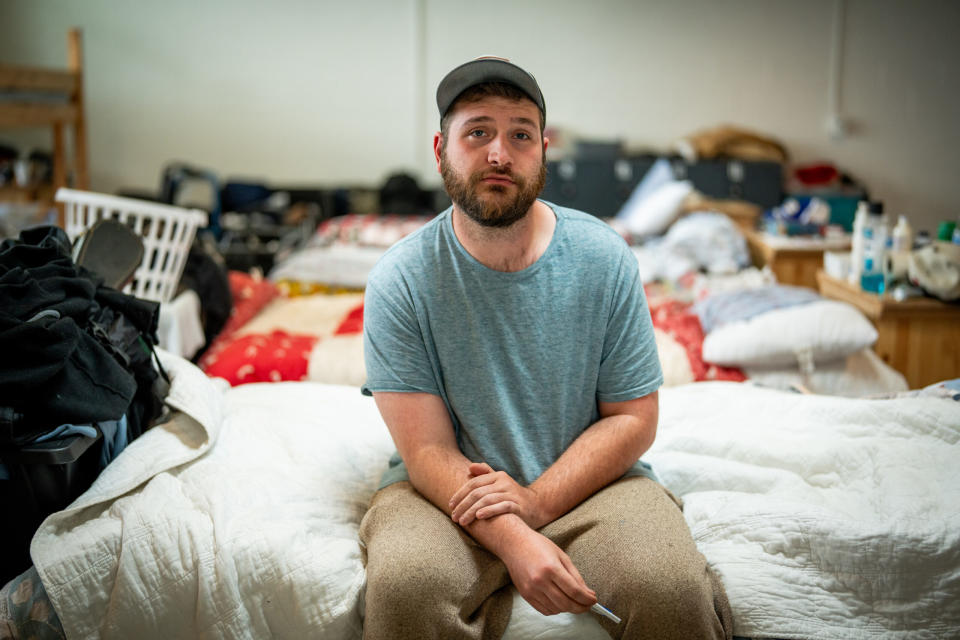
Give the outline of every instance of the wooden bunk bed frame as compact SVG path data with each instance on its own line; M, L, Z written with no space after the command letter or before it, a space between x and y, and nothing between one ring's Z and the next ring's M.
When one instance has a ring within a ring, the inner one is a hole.
M51 198L58 188L68 186L68 169L72 169L72 185L79 189L89 189L89 178L87 160L87 136L84 106L82 37L80 29L69 29L67 36L67 70L0 64L0 90L14 93L14 97L0 102L0 128L52 127L53 143L53 169ZM68 128L73 133L72 158L68 161L65 135ZM62 206L58 206L59 211L58 222L62 228L64 223ZM55 101L37 100L36 95L51 96ZM15 94L21 92L25 95L22 101Z

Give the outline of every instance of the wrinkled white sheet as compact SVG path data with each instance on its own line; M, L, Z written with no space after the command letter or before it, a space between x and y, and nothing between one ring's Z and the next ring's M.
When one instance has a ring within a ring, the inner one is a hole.
M45 521L32 543L33 561L70 638L360 638L364 578L356 530L393 446L372 401L351 387L298 383L248 385L225 390L184 361L166 355L164 361L175 377L170 402L185 412L134 441L78 501ZM957 470L960 404L935 397L869 401L797 395L726 383L700 383L661 391L661 428L650 458L667 485L686 499L686 516L698 544L727 586L739 635L788 638L946 638L960 628L960 480ZM517 597L506 640L537 638L607 638L590 614L542 617Z
M916 398L869 400L797 394L717 381L661 390L661 429L647 457L668 487L685 499L685 517L701 551L723 580L733 609L736 635L761 638L943 638L960 636L960 437L960 403L948 399Z

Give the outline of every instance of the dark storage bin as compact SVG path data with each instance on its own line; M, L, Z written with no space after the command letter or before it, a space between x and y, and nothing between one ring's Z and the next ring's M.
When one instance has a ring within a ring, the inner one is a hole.
M656 159L652 156L635 156L631 157L587 157L548 162L546 184L541 197L546 200L562 206L578 209L602 218L615 216Z
M0 481L0 502L3 506L4 517L3 534L3 551L0 555L0 584L4 584L30 567L29 545L34 533L46 516L67 506L88 488L100 473L100 451L102 447L102 436L99 432L95 438L81 435L74 435L13 449L7 448L0 451L0 458L8 471L9 479Z
M651 167L661 157L649 154L627 156L587 156L547 162L547 180L542 195L543 199L605 218L615 216ZM725 159L705 159L690 163L678 156L663 156L668 159L676 179L689 180L697 191L711 198L743 200L768 208L780 204L783 199L783 167L779 163Z
M709 197L720 199L730 199L743 200L754 203L764 208L769 208L780 204L783 199L783 170L781 164L773 162L749 161L734 159L704 159L685 166L686 178L690 180L698 191Z

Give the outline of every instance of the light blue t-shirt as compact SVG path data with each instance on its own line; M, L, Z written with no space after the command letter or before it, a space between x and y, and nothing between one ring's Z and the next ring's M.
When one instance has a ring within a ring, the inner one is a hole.
M621 402L656 392L663 380L650 317L635 258L626 244L605 222L587 214L547 203L558 217L553 237L545 252L532 266L518 272L500 272L486 267L469 254L454 235L451 208L390 248L371 271L366 288L364 310L364 352L367 376L362 392L424 392L441 396L450 414L461 451L472 461L484 461L527 486L540 476L586 428L599 419L597 401ZM381 480L381 487L409 477L398 455ZM653 475L648 465L640 461L626 475Z

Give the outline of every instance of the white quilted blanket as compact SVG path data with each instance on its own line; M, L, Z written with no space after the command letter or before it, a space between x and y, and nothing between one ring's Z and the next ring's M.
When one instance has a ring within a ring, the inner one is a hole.
M699 546L724 583L734 612L736 635L790 639L877 638L940 639L960 636L960 403L938 397L864 400L794 394L720 382L689 385L661 391L661 429L648 458L666 485L685 499L685 517Z
M69 638L360 638L364 577L355 531L393 446L372 402L354 388L302 383L250 385L223 390L187 362L168 356L164 362L176 375L169 402L185 412L132 443L80 500L44 521L31 546L34 561ZM960 403L931 398L870 401L793 395L734 384L700 383L661 391L661 429L650 458L668 486L685 497L687 518L698 544L727 586L739 635L788 638L938 638L956 636L960 627L960 480ZM538 638L607 638L590 615L542 617L517 597L506 640Z

